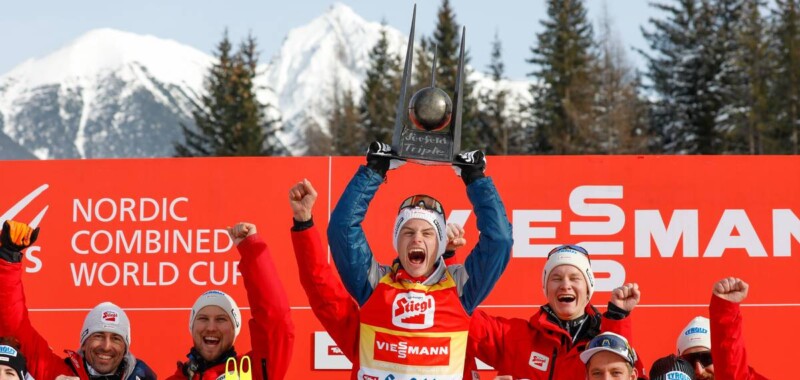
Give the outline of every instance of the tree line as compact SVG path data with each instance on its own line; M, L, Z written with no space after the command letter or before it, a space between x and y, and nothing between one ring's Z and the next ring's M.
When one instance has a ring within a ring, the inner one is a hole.
M800 148L800 0L663 0L650 3L661 12L640 28L651 49L634 52L643 56L647 66L640 71L631 63L607 13L594 26L588 19L584 0L547 0L547 16L541 21L542 31L534 35L529 57L532 101L518 99L501 85L505 78L501 41L495 34L488 71L490 84L475 92L476 84L466 80L462 132L462 149L481 149L490 154L799 154ZM277 155L288 153L276 137L279 121L266 117L268 105L259 103L252 92L257 60L255 40L251 35L234 54L226 33L215 54L219 61L210 69L203 94L193 114L196 126L183 126L185 142L175 144L178 156ZM362 155L369 141L391 141L404 58L392 53L385 29L369 54L369 66L357 100L353 90L333 79L326 129L310 120L303 126L308 155ZM424 36L416 43L411 93L430 84L434 46L436 50L436 84L451 95L455 85L461 28L449 0L442 0L437 13L437 25L431 36Z

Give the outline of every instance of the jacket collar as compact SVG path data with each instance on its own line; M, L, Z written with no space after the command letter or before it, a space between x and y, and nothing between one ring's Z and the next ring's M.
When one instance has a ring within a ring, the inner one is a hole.
M585 308L585 313L583 317L586 319L580 329L574 329L579 334L573 337L569 330L570 325L576 323L572 321L563 321L557 318L548 305L541 306L539 311L530 318L529 323L531 328L539 330L548 330L558 341L563 337L569 337L573 342L582 340L583 337L593 337L600 333L601 316L600 312L589 303Z

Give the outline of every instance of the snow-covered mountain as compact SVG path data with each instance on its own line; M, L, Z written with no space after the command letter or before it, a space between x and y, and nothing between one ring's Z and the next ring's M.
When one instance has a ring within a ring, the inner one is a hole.
M26 61L0 77L0 159L134 157L163 157L173 155L173 142L182 140L181 124L191 125L191 103L202 90L203 79L214 57L174 41L108 29L89 31L68 45L42 58ZM306 25L289 31L280 50L260 69L258 98L273 106L274 116L280 116L285 126L280 137L295 155L305 151L302 127L312 122L326 129L326 118L333 87L348 88L358 97L369 64L368 53L380 37L381 23L365 21L344 4L334 4L323 14ZM396 52L405 52L406 32L387 28L391 48ZM502 86L526 100L529 96L525 82L502 82ZM477 72L472 75L477 84L476 92L493 83Z

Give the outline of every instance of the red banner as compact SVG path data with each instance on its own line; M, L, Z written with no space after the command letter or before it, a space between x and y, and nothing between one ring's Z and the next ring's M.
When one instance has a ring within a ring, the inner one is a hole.
M320 193L315 210L315 223L324 232L328 214L363 158L280 158L180 159L4 162L6 183L0 201L2 217L37 223L42 229L38 242L26 252L24 283L33 323L56 350L77 348L81 323L88 309L107 299L126 309L132 322L132 352L148 362L162 377L172 373L192 345L188 329L189 309L197 296L207 289L221 289L231 294L250 317L238 269L238 254L223 229L239 221L253 222L270 246L289 296L297 331L295 354L288 378L347 378L346 370L320 370L324 368L342 368L341 355L317 331L321 331L299 283L290 240L291 214L287 199L288 189L297 181L307 177ZM776 358L792 351L791 344L800 340L800 332L790 329L764 331L763 327L800 319L800 298L795 294L800 285L800 157L686 157L576 156L572 157L489 157L487 172L496 182L513 226L515 243L511 263L482 308L495 315L527 317L544 301L540 280L546 252L559 243L578 243L589 249L598 282L592 304L603 306L608 300L608 290L625 282L639 282L643 300L634 312L635 330L634 344L647 363L674 351L678 332L695 315L707 315L712 283L725 276L740 276L752 287L744 308L745 332L751 364L770 378L789 378L793 369ZM443 201L449 220L464 223L470 247L479 235L463 185L449 167L426 167L410 164L391 172L372 203L363 227L380 262L389 262L395 255L391 243L391 229L399 202L411 193L427 193ZM243 352L249 347L247 324L235 345Z

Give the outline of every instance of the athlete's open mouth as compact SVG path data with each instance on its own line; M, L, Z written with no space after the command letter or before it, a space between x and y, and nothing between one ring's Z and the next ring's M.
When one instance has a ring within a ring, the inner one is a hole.
M413 264L420 264L424 262L425 260L425 251L420 248L412 248L408 253L408 257L409 261Z
M564 294L566 295L560 295L556 298L559 302L570 303L575 301L576 297L573 295L568 295Z
M204 343L208 345L215 345L219 344L221 340L219 338L213 337L204 337L203 340Z

